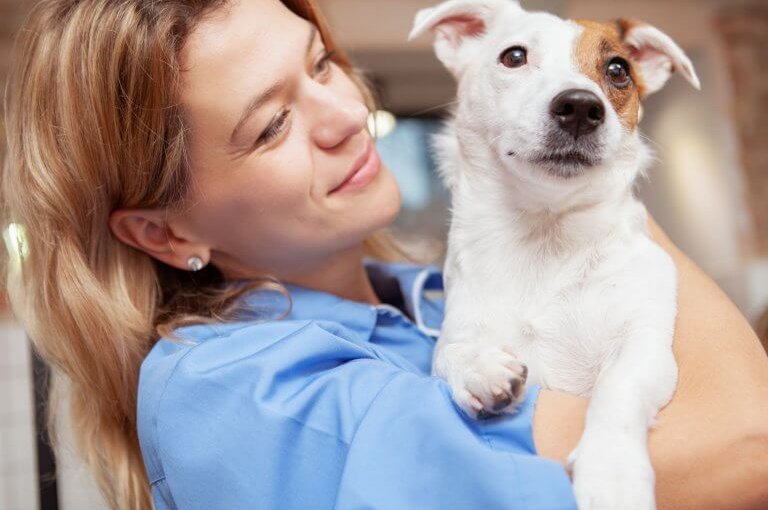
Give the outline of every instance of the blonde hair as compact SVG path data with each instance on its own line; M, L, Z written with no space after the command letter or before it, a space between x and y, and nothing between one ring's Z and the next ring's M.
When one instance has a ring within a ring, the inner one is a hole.
M17 41L16 59L6 94L7 155L2 182L3 220L24 229L26 246L21 264L6 260L6 283L10 304L41 356L68 381L69 411L77 446L112 509L152 509L151 495L138 444L136 425L136 393L140 363L157 339L183 324L230 320L235 314L236 297L265 283L256 281L244 285L226 281L213 265L194 275L166 266L116 240L108 228L108 216L116 207L170 208L182 203L189 187L185 126L178 100L180 70L179 53L187 35L206 13L221 6L225 0L43 0L35 9ZM314 0L283 0L291 10L317 25L336 61L368 93L345 56L335 46ZM406 253L385 230L366 241L367 254L387 261L407 258ZM49 430L54 434L57 403L50 403Z

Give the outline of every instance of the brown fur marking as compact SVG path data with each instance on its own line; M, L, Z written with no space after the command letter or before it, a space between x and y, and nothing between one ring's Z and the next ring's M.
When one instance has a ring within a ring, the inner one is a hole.
M622 19L612 23L603 23L584 20L577 21L584 29L576 44L575 53L577 65L583 73L598 84L609 99L614 109L627 129L631 131L635 130L639 121L640 101L644 93L642 78L633 62L629 49L625 46L623 39L631 28L632 22ZM620 89L611 84L606 74L607 64L615 57L620 57L626 60L630 65L631 82L625 89Z

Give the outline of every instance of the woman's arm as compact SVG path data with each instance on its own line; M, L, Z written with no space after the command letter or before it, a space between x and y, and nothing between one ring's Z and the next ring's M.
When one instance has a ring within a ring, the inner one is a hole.
M249 508L310 509L316 508L398 510L408 509L431 510L480 508L484 510L577 509L568 474L558 462L535 455L531 425L538 388L531 387L516 414L480 421L469 418L455 405L447 382L398 364L395 353L391 362L374 356L379 350L340 324L329 321L283 320L231 326L212 333L192 333L190 340L198 340L193 348L164 342L142 366L139 393L139 432L158 508L209 509Z
M652 219L650 225L652 236L673 258L678 270L678 312L673 349L679 366L678 386L672 401L659 415L657 428L651 432L649 441L652 460L657 473L657 497L660 510L740 510L768 508L768 359L752 329L731 301L691 260L675 247ZM541 391L534 420L534 435L539 454L563 461L576 444L582 432L587 400L556 392Z

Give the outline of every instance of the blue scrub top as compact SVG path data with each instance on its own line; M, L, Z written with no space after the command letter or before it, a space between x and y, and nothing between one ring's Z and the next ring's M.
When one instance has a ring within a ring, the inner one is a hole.
M530 386L518 413L483 421L468 418L453 402L446 382L430 376L432 350L443 316L442 279L436 268L407 264L388 264L366 261L366 268L379 297L387 296L392 304L374 306L289 284L292 311L283 319L264 320L265 316L279 316L289 304L279 293L254 291L241 298L253 313L227 324L185 326L175 331L187 341L159 340L142 363L138 394L138 433L156 509L394 509L494 509L557 510L577 508L568 478L561 464L536 456L531 423L539 387Z

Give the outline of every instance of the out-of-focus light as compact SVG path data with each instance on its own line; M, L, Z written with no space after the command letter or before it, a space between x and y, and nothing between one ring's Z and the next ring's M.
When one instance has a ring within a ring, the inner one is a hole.
M393 132L397 124L396 117L390 112L383 110L378 110L369 114L368 121L368 126L369 132L373 134L373 136L379 139L383 138Z
M21 224L11 223L3 231L3 236L11 261L19 267L22 261L28 256L28 246L25 229Z
M406 119L398 120L396 129L388 136L382 139L378 138L376 142L377 149L386 168L390 170L395 177L400 187L403 208L407 210L418 211L426 209L433 200L431 176L432 172L432 163L429 151L430 143L429 138L439 124L434 121L426 121L422 119Z

